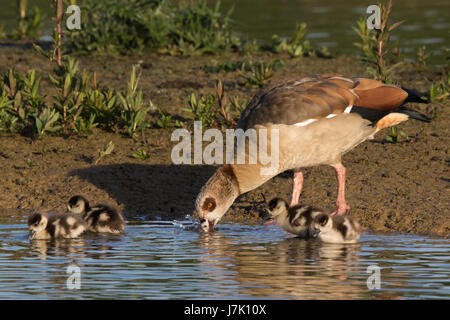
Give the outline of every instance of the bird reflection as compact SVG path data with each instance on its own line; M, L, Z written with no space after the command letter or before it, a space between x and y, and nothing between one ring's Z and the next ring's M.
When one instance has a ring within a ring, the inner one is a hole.
M361 268L358 264L357 254L360 249L360 244L326 244L316 240L305 240L297 238L286 238L278 242L260 243L240 243L237 237L219 232L201 234L199 240L201 246L204 250L200 260L204 276L210 278L212 283L228 282L233 281L239 285L241 295L251 297L261 297L297 299L346 299L363 298L367 296L366 277L352 277L353 274L361 274Z
M99 259L108 257L108 253L113 249L113 246L105 243L92 243L91 240L98 236L89 234L82 238L70 239L61 239L35 240L30 242L30 249L39 253L39 259L44 260L50 257L68 257L77 260L83 258ZM120 241L120 237L114 236L105 236L101 239L107 242Z

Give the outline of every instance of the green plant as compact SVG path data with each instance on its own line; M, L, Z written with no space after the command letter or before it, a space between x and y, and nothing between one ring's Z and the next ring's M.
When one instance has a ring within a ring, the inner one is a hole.
M200 68L203 70L210 73L228 72L243 71L249 71L251 67L252 63L250 59L246 58L245 59L234 62L229 61L219 64L216 60L212 60L212 64L203 66Z
M160 109L158 109L158 112L160 116L160 118L157 122L157 126L161 128L166 128L171 126L172 118L172 116L165 113Z
M231 30L230 12L223 15L220 11L220 2L214 7L208 7L206 0L197 0L185 2L176 5L169 1L157 0L86 0L81 6L83 26L82 30L73 30L67 40L67 44L71 51L84 54L95 53L123 54L129 51L141 51L145 49L173 55L188 55L202 53L220 53L239 46L239 40Z
M239 118L243 111L244 111L248 104L248 102L249 101L245 100L241 102L239 100L237 97L233 97L230 101L230 105L231 109L235 110L237 114L238 119Z
M404 131L400 130L399 130L397 126L394 126L390 127L390 134L386 136L386 140L392 143L398 143L405 140L408 140L408 137Z
M82 110L84 95L80 87L80 80L77 75L78 66L79 62L72 58L68 58L67 64L64 60L60 66L56 64L54 76L49 73L49 78L56 90L56 94L53 98L54 103L54 107L62 116L62 121L64 129L67 130L74 127L76 121Z
M92 129L98 126L98 123L95 122L96 117L95 114L91 114L88 120L82 117L77 117L74 123L74 127L73 130L78 134L93 134Z
M151 108L148 106L146 106L143 100L143 95L142 91L137 89L139 81L140 76L136 76L136 68L137 67L133 66L131 76L127 86L127 90L125 94L118 92L116 92L122 105L121 113L121 117L123 124L127 129L129 135L132 136L137 132L147 127L146 117Z
M97 165L100 160L104 158L104 157L113 153L115 146L112 141L109 141L107 145L103 148L98 150L97 153L98 153L98 157L94 164L95 165Z
M362 50L362 54L361 61L368 64L366 71L368 73L376 79L388 83L392 83L396 67L397 69L403 62L403 61L388 65L387 59L393 60L392 52L391 48L392 44L390 40L391 32L404 22L404 20L388 25L388 21L392 8L392 2L390 1L386 4L378 4L381 12L380 21L380 28L371 30L367 26L364 17L357 21L357 26L352 28L360 38L361 42L353 44Z
M418 59L418 63L424 66L426 65L426 60L429 58L430 54L426 54L425 52L426 46L422 46L418 48L417 57Z
M254 64L251 68L250 72L245 73L241 71L241 75L245 78L247 84L253 86L263 87L273 76L275 71L285 64L280 60L273 60L268 63L264 62L259 62Z
M182 111L189 113L188 118L198 121L202 121L202 125L205 129L205 127L211 127L217 125L216 116L215 99L213 95L206 95L208 96L201 95L198 99L195 94L190 94L188 103L190 108L181 108Z
M138 151L132 155L133 157L134 158L142 160L148 160L146 159L150 158L150 154L145 150L140 148L140 149L136 150Z
M447 78L440 81L436 86L433 83L430 88L427 99L431 102L438 100L443 100L447 98L450 94L450 74L447 74Z
M36 126L37 134L38 138L40 138L44 136L47 132L51 133L56 132L62 128L57 123L57 122L59 118L59 113L58 113L53 109L47 108L39 114L34 115Z
M291 58L308 56L312 56L314 55L327 58L331 56L327 48L321 47L323 48L313 48L309 40L305 40L307 33L307 24L303 22L296 24L296 28L292 35L289 39L282 39L276 34L272 36L272 41L270 45L265 48L276 53L285 53L289 54Z
M173 20L173 27L169 34L173 44L177 48L174 50L184 55L190 55L198 53L220 53L231 49L240 45L239 38L235 36L230 27L231 20L230 18L233 8L228 11L224 16L220 11L220 2L219 0L213 8L209 7L205 0L197 0L192 2L181 3L179 7L175 12Z
M18 2L19 18L17 26L14 30L13 28L11 35L13 39L21 40L26 39L36 39L38 36L40 29L41 29L46 18L44 14L40 11L38 7L34 7L32 11L27 9L27 0L19 0Z

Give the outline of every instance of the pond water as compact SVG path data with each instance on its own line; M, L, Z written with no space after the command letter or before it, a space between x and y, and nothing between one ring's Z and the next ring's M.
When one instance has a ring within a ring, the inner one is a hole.
M360 40L352 29L357 19L368 16L366 12L366 7L379 1L344 0L346 1L327 0L221 0L223 12L227 12L230 8L235 7L232 16L235 22L234 29L240 33L244 39L270 40L273 34L285 37L290 36L295 29L296 22L307 22L309 30L308 38L314 45L328 47L333 54L359 55L358 49L352 44ZM392 40L398 40L398 46L408 60L416 60L418 48L425 45L427 53L431 54L428 64L442 65L446 63L444 49L450 47L450 0L394 0L390 23L402 20L406 20L404 24L394 31ZM0 1L0 25L4 24L7 28L11 28L15 25L17 17L16 1ZM48 0L33 0L31 6L37 5L49 18L53 15ZM50 34L51 19L48 20L46 33ZM217 0L207 0L213 5Z
M384 235L364 234L357 245L322 244L318 241L307 241L288 236L276 226L254 226L226 223L219 224L217 231L209 234L200 233L195 221L129 221L125 235L87 235L80 239L52 241L29 241L27 237L26 219L28 212L15 210L0 210L0 299L226 299L421 299L450 298L450 240L404 235ZM380 271L380 289L369 290L367 285L376 285L376 270ZM80 274L79 290L73 277Z
M270 40L273 34L281 36L290 36L295 29L296 22L307 22L309 32L307 37L314 45L328 47L333 54L359 55L358 49L352 43L360 41L353 28L356 24L356 20L362 17L368 17L366 10L368 6L380 2L372 0L347 0L343 1L327 0L222 0L224 12L234 6L233 17L236 23L236 29L240 31L250 39L261 39ZM416 61L418 48L424 45L426 46L426 52L431 54L428 62L432 64L445 64L444 49L450 47L450 1L446 0L394 0L390 23L406 20L401 26L393 31L392 40L398 40L398 46L407 59Z

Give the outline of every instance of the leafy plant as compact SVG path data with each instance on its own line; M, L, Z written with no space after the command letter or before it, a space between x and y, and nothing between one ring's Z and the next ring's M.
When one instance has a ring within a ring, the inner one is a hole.
M142 160L148 160L146 159L150 158L150 154L145 150L140 148L140 149L136 150L138 151L132 155L133 157L134 158Z
M49 74L49 79L56 89L56 94L53 98L54 103L54 107L62 116L62 121L64 129L73 128L78 117L82 111L82 106L84 97L84 93L81 91L80 84L80 80L77 75L78 66L79 62L72 58L69 58L67 62L63 61L61 66L57 65L55 68L55 76Z
M390 128L390 134L386 136L386 140L392 143L398 143L402 141L407 140L408 138L407 134L403 131L398 129L398 127L397 126L393 126L391 127Z
M390 1L386 4L378 4L381 12L380 21L380 28L371 30L367 26L364 17L357 21L357 26L352 28L360 38L361 42L353 44L361 49L363 54L361 60L363 62L368 64L366 71L368 73L376 79L388 83L394 82L392 78L396 68L403 64L403 61L390 65L387 62L389 55L392 51L391 49L392 45L390 41L391 32L404 22L404 20L388 25L388 21L392 8L392 2ZM390 59L393 59L392 54Z
M99 161L105 157L106 156L112 154L112 153L114 150L115 146L112 141L109 141L107 145L103 148L98 150L98 157L94 164L95 165L97 165Z
M173 27L169 33L170 38L172 38L172 46L176 47L176 51L184 55L190 55L200 53L219 53L230 50L234 47L238 47L240 43L239 38L234 35L230 28L232 8L223 16L220 11L220 2L219 0L213 8L209 7L205 0L197 0L192 2L181 3L173 16Z
M40 139L43 136L48 132L53 133L51 132L56 132L62 128L57 123L57 122L59 118L59 113L57 113L55 109L46 108L45 110L38 115L34 115L36 126L37 134Z
M303 40L306 36L307 32L307 23L297 23L295 31L289 39L282 39L276 34L272 36L272 43L270 49L276 53L288 53L292 57L308 56L312 52L310 44L308 40Z
M218 2L215 7L208 7L206 0L187 1L175 6L172 2L160 0L86 0L81 6L83 29L71 31L66 43L73 52L85 54L94 53L122 54L131 51L140 51L147 49L162 53L174 55L189 55L203 53L220 53L237 47L240 42L231 29L230 11L224 15L220 11L220 3Z
M165 113L160 109L158 109L159 115L160 113L160 118L157 122L158 127L163 128L165 128L170 127L172 120L172 116Z
M418 48L417 56L419 64L423 65L424 67L426 64L426 60L429 58L430 54L425 54L426 46L422 46Z
M450 96L450 74L447 74L447 79L443 80L441 80L439 84L436 85L432 84L429 90L428 97L427 97L430 102L432 102L438 100L443 100Z
M215 60L213 60L211 65L206 65L200 68L203 70L210 73L228 72L243 71L249 71L251 67L252 63L250 59L246 58L245 59L234 62L228 61L220 64Z
M201 95L197 98L196 94L190 94L188 103L190 108L181 108L182 111L189 113L188 118L198 121L202 121L202 125L205 129L205 127L211 127L217 125L217 122L215 118L217 112L215 106L215 99L213 95L206 95L208 96Z
M245 79L247 84L253 86L263 87L273 76L275 71L285 64L280 60L273 60L268 63L264 62L260 62L256 63L251 67L250 72L245 73L241 72L241 74Z
M140 76L136 76L136 68L137 67L133 66L131 76L127 86L127 90L125 94L118 92L116 92L122 105L121 114L121 118L124 125L127 129L129 135L132 136L137 132L147 127L146 117L151 108L148 106L146 106L143 100L143 95L142 91L137 89L139 81Z
M12 38L17 40L32 39L36 39L38 36L38 34L41 29L46 18L44 14L40 10L38 7L34 7L33 10L28 10L27 5L27 0L18 0L19 18L17 27L13 29L11 34Z
M89 118L90 119L85 119L82 117L77 117L74 123L74 131L78 134L91 134L93 133L92 129L98 126L98 123L95 122L96 117L95 114L91 114Z

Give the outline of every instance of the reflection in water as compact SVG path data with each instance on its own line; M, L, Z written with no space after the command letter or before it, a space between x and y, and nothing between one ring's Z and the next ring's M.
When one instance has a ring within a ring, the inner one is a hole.
M242 286L242 294L249 296L270 298L323 299L348 299L362 296L361 291L366 292L365 282L360 279L348 279L353 270L358 269L357 253L359 249L359 244L347 245L322 244L317 241L308 241L296 238L287 238L277 243L271 243L260 245L249 244L241 245L237 244L233 245L234 241L224 234L217 232L212 234L201 235L201 245L207 250L205 255L201 257L202 270L211 270L211 272L205 271L204 275L216 281L216 269L225 270L224 274L233 274L233 280Z
M249 226L237 224L221 224L218 231L211 233L198 232L197 226L190 221L174 223L164 222L129 221L126 234L110 236L90 234L81 239L43 240L30 242L27 237L26 214L20 211L0 211L0 299L11 298L21 299L34 298L53 299L57 298L74 299L108 298L197 299L224 298L228 299L257 298L286 299L386 299L409 298L441 298L450 296L450 241L446 240L400 235L363 235L359 244L335 245L289 237L276 226ZM370 264L381 268L381 290L372 291L367 288L367 268ZM66 285L68 277L67 266L77 265L81 271L81 290L69 290Z

